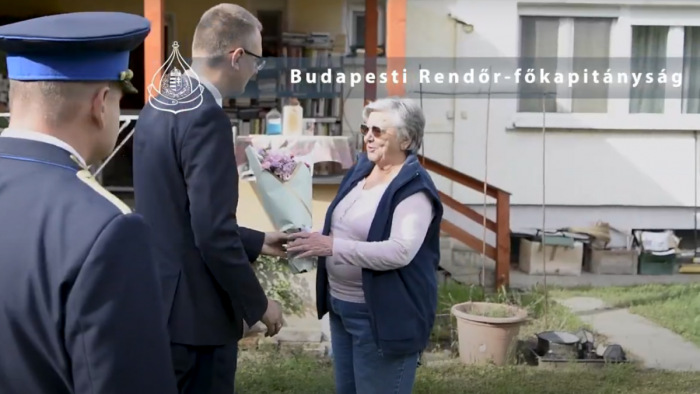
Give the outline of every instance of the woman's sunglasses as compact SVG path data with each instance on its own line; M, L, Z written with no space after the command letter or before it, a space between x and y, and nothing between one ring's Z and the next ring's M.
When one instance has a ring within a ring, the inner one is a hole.
M371 130L373 137L378 138L386 132L382 129L376 126L371 127L371 129L365 124L361 124L360 127L360 131L363 136L366 136Z

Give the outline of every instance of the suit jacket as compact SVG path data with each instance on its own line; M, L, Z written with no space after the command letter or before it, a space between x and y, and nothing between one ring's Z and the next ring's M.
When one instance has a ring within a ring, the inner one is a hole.
M115 197L107 192L60 147L43 142L0 136L0 262L0 343L2 347L0 359L0 392L4 394L157 393L177 393L176 385L167 338L167 332L155 264L152 259L147 228L142 219Z
M250 327L260 320L267 308L267 299L250 263L258 258L264 239L264 233L239 227L236 220L239 177L234 152L232 128L229 118L208 90L204 90L204 102L196 109L175 114L157 109L147 103L137 121L133 144L133 174L135 193L135 210L144 216L154 233L155 258L160 270L165 312L169 317L169 330L172 342L189 345L214 346L233 343L241 338L244 319Z

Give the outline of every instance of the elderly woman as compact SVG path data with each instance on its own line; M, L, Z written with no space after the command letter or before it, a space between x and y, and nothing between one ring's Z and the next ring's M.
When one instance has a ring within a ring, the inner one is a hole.
M411 393L419 354L426 347L435 318L437 299L436 271L440 257L439 241L442 206L432 179L414 155L422 143L425 120L421 108L412 101L399 98L389 98L373 102L364 109L362 131L367 150L345 177L334 200L327 211L323 233L301 233L293 235L288 246L288 253L301 256L320 256L317 277L317 306L319 319L329 312L337 394L371 393Z

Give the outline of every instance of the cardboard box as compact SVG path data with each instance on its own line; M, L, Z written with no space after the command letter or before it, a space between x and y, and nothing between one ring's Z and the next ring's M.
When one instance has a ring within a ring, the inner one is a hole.
M636 275L638 271L639 253L637 250L626 250L624 249L614 250L592 249L590 261L587 271L596 274L627 275Z
M583 242L572 240L571 246L563 245L552 245L547 243L543 246L541 242L521 239L520 246L519 267L521 271L533 275L541 275L545 274L545 265L547 275L573 276L579 276L582 270L583 260L584 246Z

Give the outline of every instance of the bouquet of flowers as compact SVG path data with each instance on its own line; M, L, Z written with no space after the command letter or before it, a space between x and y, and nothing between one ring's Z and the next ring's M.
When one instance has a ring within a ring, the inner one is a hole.
M297 167L298 164L293 155L280 151L272 151L268 148L258 150L258 157L262 159L261 165L262 169L267 171L278 177L283 182L289 181ZM310 166L306 163L304 163L308 169Z
M290 233L302 231L310 231L312 226L312 170L310 164L283 150L259 149L249 146L246 151L249 167L255 177L256 191L269 218L277 230ZM288 260L293 273L301 273L309 271L314 268L315 259L311 258L298 259L292 256Z

